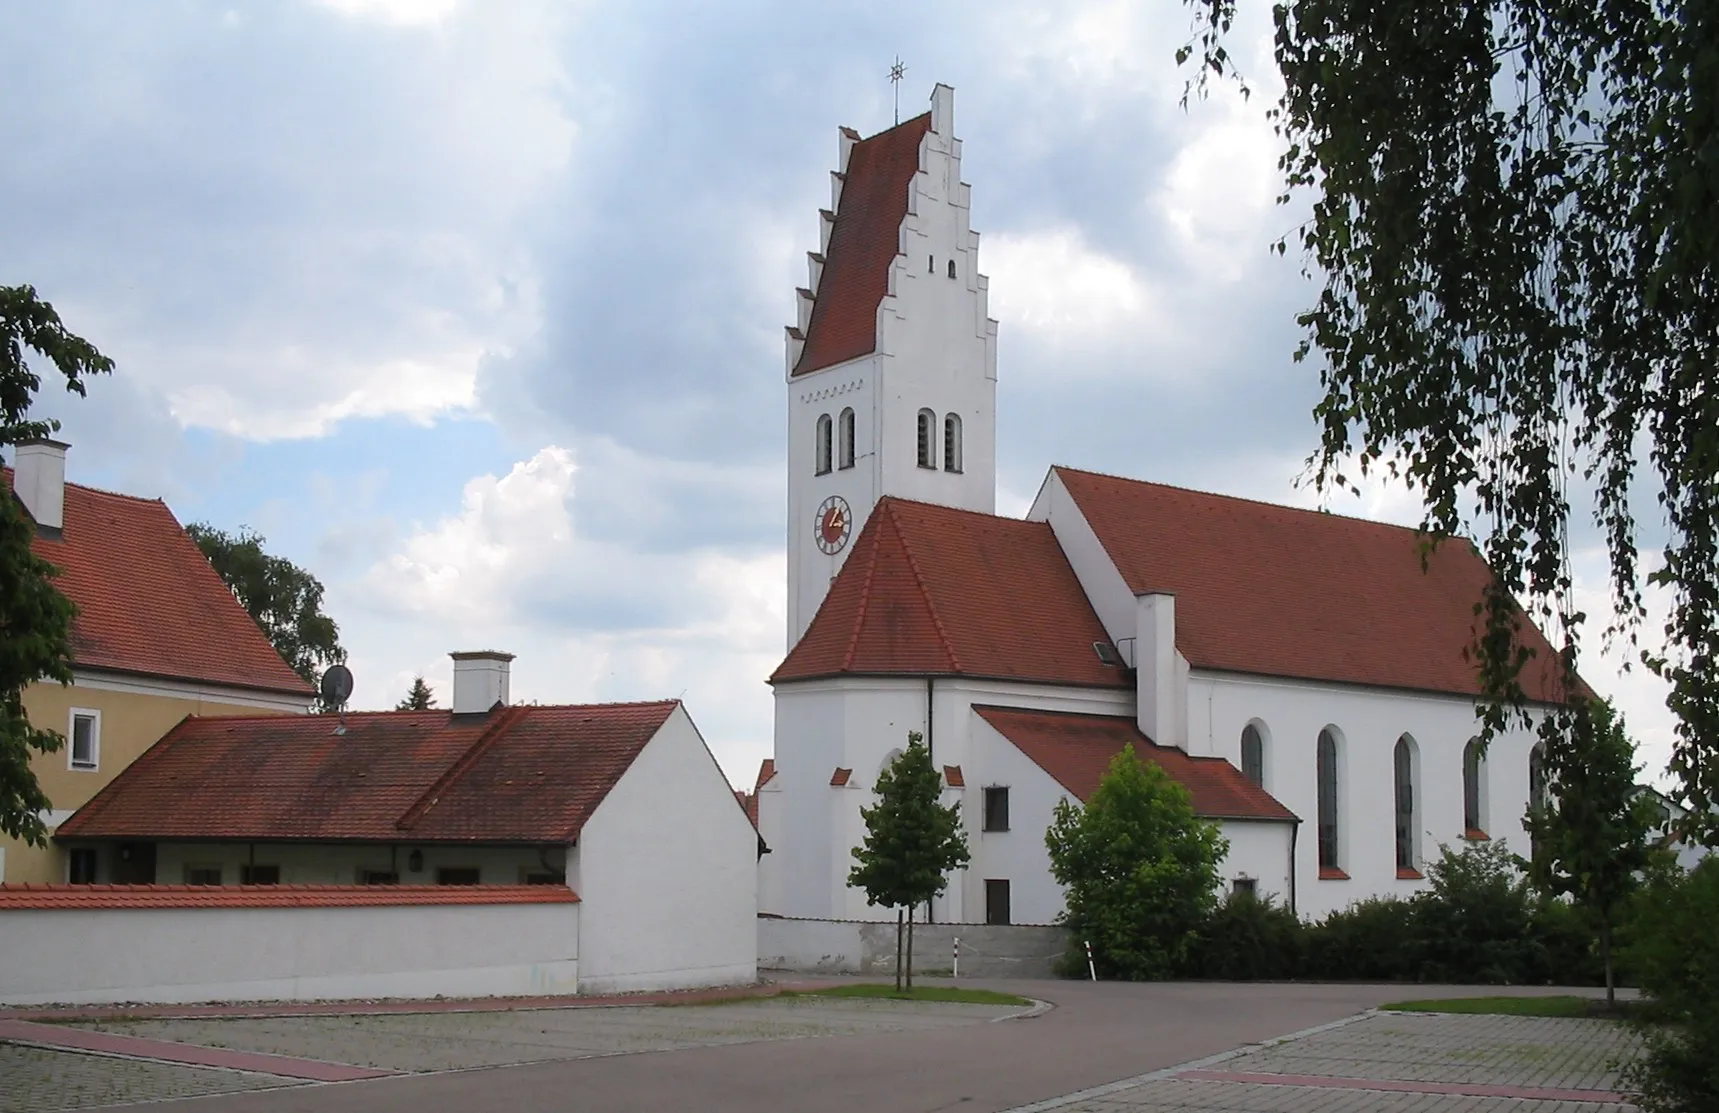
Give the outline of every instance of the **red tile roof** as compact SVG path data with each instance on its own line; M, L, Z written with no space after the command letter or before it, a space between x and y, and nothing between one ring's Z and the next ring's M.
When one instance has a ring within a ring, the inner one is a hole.
M63 527L59 538L36 537L32 551L60 570L54 585L77 606L71 639L75 664L81 668L107 670L310 697L311 689L276 652L163 502L121 495L69 483L65 485ZM4 482L12 484L12 471L7 468Z
M837 767L832 774L829 783L831 787L845 787L849 783L852 773L852 768Z
M959 765L945 765L943 769L945 783L948 787L957 788L965 787L963 771Z
M775 762L773 758L768 758L762 760L753 790L754 795L775 776L776 772Z
M1092 644L1109 640L1048 525L885 497L877 504L808 630L771 678L772 683L836 675L962 675L1125 689L1133 685L1118 667L1103 665Z
M1478 692L1476 667L1464 654L1475 642L1476 610L1492 572L1466 539L1447 539L1431 555L1423 573L1420 536L1413 529L1058 467L1056 471L1131 591L1175 594L1177 649L1197 668L1473 695ZM1522 677L1530 698L1557 701L1556 657L1540 632L1524 620L1522 639L1538 656Z
M0 911L43 910L221 908L246 907L314 907L410 905L575 903L580 897L565 886L398 886L281 885L277 886L101 885L25 885L0 885Z
M1204 817L1282 821L1294 821L1297 817L1267 792L1244 777L1238 769L1219 757L1193 757L1176 748L1156 745L1139 730L1133 718L974 705L974 711L1076 797L1085 802L1097 788L1115 756L1131 742L1138 757L1154 763L1190 792L1195 813Z
M791 374L801 375L869 354L877 348L877 310L888 290L889 270L900 250L900 227L907 213L912 177L918 172L920 143L931 127L931 113L926 113L852 145L836 214L801 354Z
M332 716L190 718L181 723L57 829L60 838L322 840L567 844L678 705L677 701L628 704L508 707L478 716L441 711L346 714L344 735Z

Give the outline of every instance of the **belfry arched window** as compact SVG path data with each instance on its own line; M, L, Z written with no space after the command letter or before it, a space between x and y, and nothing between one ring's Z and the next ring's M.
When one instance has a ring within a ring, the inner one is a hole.
M1416 836L1418 831L1416 815L1416 787L1415 783L1416 747L1413 739L1406 733L1397 740L1393 753L1393 770L1396 864L1398 872L1417 870Z
M917 440L917 465L923 468L933 468L937 467L935 456L936 447L934 438L936 419L934 412L928 409L922 409L918 415Z
M1318 735L1316 759L1318 828L1317 833L1319 867L1322 873L1340 872L1339 749L1337 740L1331 728L1326 728Z
M1473 738L1466 744L1463 754L1463 813L1464 837L1472 839L1487 837L1485 758L1479 738Z
M817 419L815 445L815 473L821 475L832 471L832 421L830 415L824 414Z
M1264 776L1264 740L1257 725L1251 723L1244 727L1241 737L1241 770L1244 777L1255 785L1263 786Z
M958 473L962 471L962 428L960 416L951 412L944 418L944 467L946 471Z
M839 467L845 469L853 467L855 462L855 414L853 408L844 408L838 418L838 439L839 443L838 460Z

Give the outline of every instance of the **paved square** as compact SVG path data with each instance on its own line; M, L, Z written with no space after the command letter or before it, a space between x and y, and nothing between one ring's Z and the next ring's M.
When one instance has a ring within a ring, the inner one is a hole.
M0 1043L0 1113L44 1113L118 1104L273 1088L293 1084L290 1080L269 1076L97 1056Z
M97 1022L78 1025L90 1030L213 1047L260 1052L408 1072L422 1072L750 1042L903 1031L924 1031L979 1024L1024 1011L1019 1007L812 997L788 997L721 1004L672 1007L620 1007L408 1014Z

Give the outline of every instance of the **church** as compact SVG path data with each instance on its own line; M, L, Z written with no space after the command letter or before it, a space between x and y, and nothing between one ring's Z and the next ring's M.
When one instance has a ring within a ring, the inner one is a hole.
M943 775L943 802L960 804L972 858L926 912L939 922L1052 923L1064 905L1043 838L1059 799L1085 800L1125 744L1188 788L1196 812L1218 823L1230 846L1220 870L1226 891L1253 891L1315 918L1369 896L1413 894L1442 846L1499 838L1524 854L1534 735L1520 727L1477 746L1476 675L1467 655L1489 569L1469 543L1452 538L1427 554L1413 529L1054 466L1023 520L995 515L998 322L990 318L953 120L953 89L937 86L928 112L866 139L844 127L820 237L786 342L789 437L787 655L770 679L775 701L774 751L755 787L759 829L771 852L760 861L760 911L793 918L893 920L845 884L878 771L918 732ZM1523 685L1542 704L1559 700L1550 645L1526 624L1522 641L1537 654Z

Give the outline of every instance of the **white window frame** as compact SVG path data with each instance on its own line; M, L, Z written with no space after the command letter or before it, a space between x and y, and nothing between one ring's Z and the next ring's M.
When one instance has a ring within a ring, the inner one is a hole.
M101 712L97 709L74 707L69 710L68 718L67 743L67 769L76 772L97 772L100 768L101 736ZM90 748L91 760L86 764L78 764L75 759L76 722L81 717L86 717L92 720L90 736L91 742Z

